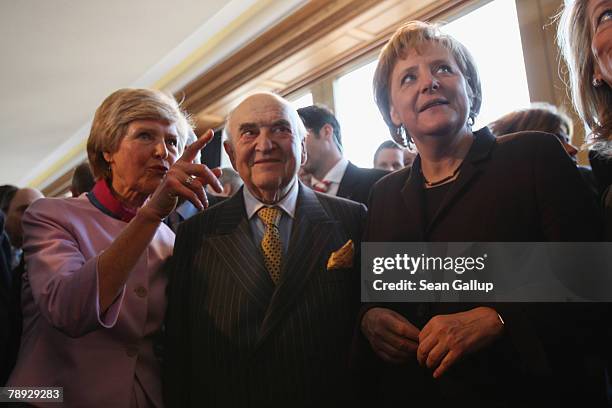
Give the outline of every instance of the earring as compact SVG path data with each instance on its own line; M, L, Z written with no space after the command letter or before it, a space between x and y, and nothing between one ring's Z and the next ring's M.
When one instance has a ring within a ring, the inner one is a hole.
M403 124L396 128L394 140L396 142L400 145L404 147L409 147L413 142L411 137L407 132Z
M596 88L598 88L602 86L603 84L603 80L601 78L595 77L594 77L592 81L592 86Z
M403 131L403 125L401 125L395 129L395 134L393 138L395 142L405 147L406 145L405 135Z

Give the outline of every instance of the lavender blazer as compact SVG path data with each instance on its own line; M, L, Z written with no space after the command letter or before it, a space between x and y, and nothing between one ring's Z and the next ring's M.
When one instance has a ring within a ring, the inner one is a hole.
M9 386L61 386L64 390L64 406L87 407L105 407L162 406L160 366L154 354L152 337L160 328L164 318L166 303L165 289L167 281L161 266L171 255L174 243L174 234L165 224L161 224L152 241L137 263L120 295L104 314L99 314L97 262L99 254L106 249L125 227L126 223L108 216L92 205L84 194L77 198L38 200L28 209L23 218L24 242L27 270L23 277L22 303L24 320L22 340L17 364L8 382Z

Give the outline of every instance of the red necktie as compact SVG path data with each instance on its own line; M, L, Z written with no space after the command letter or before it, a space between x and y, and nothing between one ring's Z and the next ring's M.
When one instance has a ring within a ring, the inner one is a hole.
M331 184L331 182L326 180L322 180L324 181L317 182L313 185L313 189L316 191L324 193L327 193Z

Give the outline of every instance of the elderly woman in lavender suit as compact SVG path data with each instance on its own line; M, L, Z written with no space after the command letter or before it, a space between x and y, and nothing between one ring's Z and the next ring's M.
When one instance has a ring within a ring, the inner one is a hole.
M111 94L96 111L87 145L88 158L97 182L92 191L77 198L38 200L26 213L23 219L27 268L22 293L24 328L17 364L8 382L11 387L63 387L65 407L162 407L159 363L154 355L152 338L161 326L166 308L165 294L166 278L161 267L172 252L175 234L161 221L174 209L178 197L184 197L200 209L208 205L203 187L209 183L218 191L222 190L217 178L221 173L191 161L212 136L211 131L183 151L189 124L174 99L158 91L142 89L122 89Z

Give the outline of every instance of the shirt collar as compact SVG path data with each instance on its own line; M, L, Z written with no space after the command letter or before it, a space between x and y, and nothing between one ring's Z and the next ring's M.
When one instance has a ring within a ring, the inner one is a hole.
M273 205L280 208L292 218L294 218L296 208L298 193L298 186L297 177L294 178L292 186L286 195L278 202ZM257 212L261 208L265 206L273 206L261 202L251 193L246 185L243 187L243 193L248 219L251 219Z
M315 183L323 181L323 180L338 184L340 183L348 165L348 161L346 158L342 157L328 172L322 180L318 180L313 175L311 185L315 185Z
M128 223L136 214L137 210L135 209L129 208L122 204L112 193L105 179L100 179L96 183L91 191L87 195L91 203L103 212L112 217Z
M183 220L186 220L190 218L194 215L200 211L189 201L187 200L182 203L176 207L175 211L181 216Z

